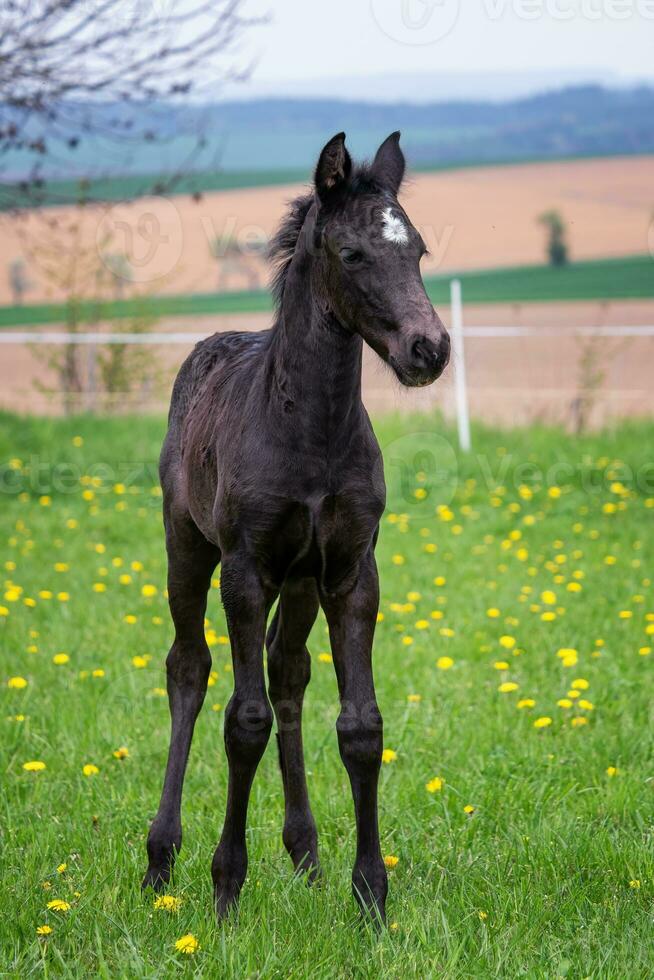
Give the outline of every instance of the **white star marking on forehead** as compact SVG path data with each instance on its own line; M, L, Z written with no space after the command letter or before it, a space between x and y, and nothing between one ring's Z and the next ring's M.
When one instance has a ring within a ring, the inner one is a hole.
M393 213L392 209L389 207L382 212L383 228L382 235L386 240L399 245L406 245L409 241L409 236L406 226L400 217Z

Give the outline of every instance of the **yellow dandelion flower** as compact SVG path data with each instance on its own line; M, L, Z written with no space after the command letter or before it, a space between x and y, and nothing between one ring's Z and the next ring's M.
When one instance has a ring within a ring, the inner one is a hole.
M463 809L465 814L472 815L475 811L475 807L469 804L463 807Z
M392 561L395 565L399 566L405 564L405 559L403 555L399 554L392 555Z
M196 937L189 933L183 936L175 942L175 949L179 952L189 955L193 954L199 950L200 945Z
M516 646L516 641L514 637L509 635L502 635L499 640L500 646L506 649L512 649Z
M611 778L616 776L620 774L620 770L614 766L609 766L606 770L606 775Z
M393 869L398 865L399 861L399 857L392 855L388 855L384 856L384 865L389 869Z
M629 887L636 890L641 888L641 881L638 879L632 879L629 883Z
M31 772L40 772L46 769L46 765L45 762L38 760L24 762L22 766L24 771Z
M17 689L15 690L23 689L28 686L28 680L20 676L16 676L8 679L7 683L7 687L11 689Z
M116 759L121 760L125 759L129 756L129 752L128 748L124 746L120 746L119 748L113 751L113 755Z
M533 726L538 729L544 728L550 726L552 723L552 717L544 716L540 717L533 722Z
M58 874L63 874L66 872L67 868L67 863L64 862L59 865L56 870Z
M107 587L105 583L101 582L95 582L92 587L93 591L97 593L101 593L105 592Z
M170 912L178 912L182 904L181 898L171 895L161 895L154 899L154 909Z
M425 788L428 792L433 794L439 792L443 789L444 783L444 779L440 777L435 777L425 784Z
M536 702L533 698L522 698L517 703L517 707L520 709L526 709L535 707Z
M493 662L493 667L498 670L509 670L509 663L505 661L498 661Z
M441 670L447 670L451 668L454 664L454 660L448 656L442 656L438 658L436 664L437 668Z
M54 655L52 659L53 664L58 665L63 665L69 662L70 658L68 654L64 652L61 652Z
M594 704L586 699L580 699L578 702L578 707L583 710L590 711L594 711Z
M152 597L156 595L158 590L153 584L144 584L141 589L142 596L147 598Z
M499 685L498 690L501 693L510 693L518 690L519 686L516 682L505 682Z
M86 777L90 777L98 774L100 770L95 764L87 763L82 768L82 772Z
M383 750L382 755L382 762L386 764L396 761L398 757L396 751L392 749L388 748Z
M36 930L37 935L44 936L51 934L53 930L49 925L45 924L37 927Z
M49 910L57 912L68 912L71 907L69 903L64 900L60 899L54 899L46 903Z
M332 663L333 659L332 655L326 652L323 652L318 655L318 661L322 663Z
M571 699L566 698L562 698L557 701L557 706L558 706L564 709L568 709L572 707L573 703Z
M410 703L418 703L422 700L422 696L419 694L409 694L407 697L407 701Z

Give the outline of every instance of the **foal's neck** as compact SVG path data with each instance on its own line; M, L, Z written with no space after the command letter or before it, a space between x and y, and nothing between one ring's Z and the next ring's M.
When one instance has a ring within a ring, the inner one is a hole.
M320 286L316 277L316 259L300 242L288 271L278 318L274 327L270 355L271 398L280 398L285 412L299 429L310 429L312 438L319 444L323 439L346 439L350 426L360 417L362 408L361 393L362 341L360 336L343 328L325 303L319 302Z

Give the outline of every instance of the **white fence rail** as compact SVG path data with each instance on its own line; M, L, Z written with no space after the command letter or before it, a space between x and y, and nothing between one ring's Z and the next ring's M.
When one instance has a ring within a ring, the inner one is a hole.
M606 355L611 375L601 396L599 425L625 414L652 413L654 402L647 365L654 359L648 338L654 338L654 324L598 325L543 322L537 325L464 324L460 281L451 282L452 372L438 392L450 391L450 403L456 417L460 447L467 452L471 447L470 416L491 418L499 412L509 424L531 412L534 418L568 420L582 402L584 394L578 378L579 355L591 346L602 349L593 343L607 338ZM109 345L129 345L168 348L174 345L189 347L206 338L207 332L187 331L129 332L96 330L76 331L33 329L0 329L0 347L13 345L24 350L38 346L77 345L88 347L89 363L95 364L95 347ZM3 352L0 356L1 387L15 390L13 362ZM367 394L373 396L385 394L369 372ZM94 393L85 390L79 394L84 407L94 408ZM501 342L529 338L527 346ZM428 395L422 392L419 404L429 408ZM24 378L28 371L25 355L21 355ZM167 360L174 364L177 356L171 351ZM390 407L386 395L379 408ZM623 341L631 341L625 357ZM25 384L23 380L23 405L27 400ZM499 341L495 344L487 345L485 341ZM96 372L89 369L91 380Z
M74 333L58 331L16 331L0 329L0 344L19 344L52 345L73 343L82 345L129 344L156 345L190 345L206 339L208 333L184 332L149 332L145 333L95 332L84 332ZM462 326L463 338L488 339L531 337L617 337L654 337L654 325L599 326L595 327L583 326L570 327L550 326L527 327L492 325Z

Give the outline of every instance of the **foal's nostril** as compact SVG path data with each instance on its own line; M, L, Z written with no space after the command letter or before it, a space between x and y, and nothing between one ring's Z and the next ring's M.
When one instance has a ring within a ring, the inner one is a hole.
M438 356L436 349L423 336L414 342L411 349L412 357L415 363L423 367L431 367Z

